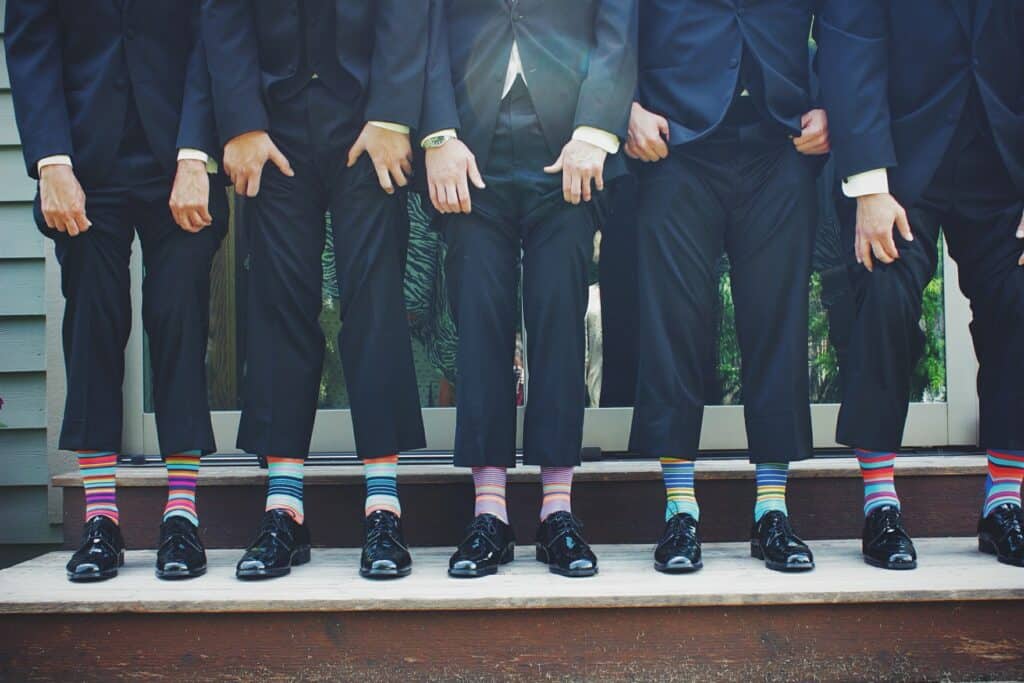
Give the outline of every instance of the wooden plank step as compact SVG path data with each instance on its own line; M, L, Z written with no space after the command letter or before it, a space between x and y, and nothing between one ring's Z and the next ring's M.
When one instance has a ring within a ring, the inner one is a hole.
M748 557L745 544L708 544L705 570L689 576L662 576L650 567L650 546L598 546L602 574L592 579L567 579L552 575L525 554L498 576L469 581L449 579L444 574L446 551L418 548L412 577L384 584L361 579L355 574L356 552L349 550L315 550L313 562L286 578L255 584L236 581L232 574L236 552L214 551L209 575L184 583L159 582L152 574L153 553L133 551L121 577L101 584L75 585L63 578L64 553L55 553L0 572L0 680L184 680L633 681L750 680L783 681L1024 680L1024 654L1015 627L1024 617L1024 569L1003 566L976 551L974 538L921 540L921 568L912 572L888 572L863 565L851 540L814 543L819 568L806 575L785 575L769 571Z
M74 613L119 612L189 613L401 610L463 610L722 606L989 600L1024 600L1024 569L1003 565L978 552L973 537L919 540L920 567L911 573L877 570L862 563L858 542L846 540L819 541L813 544L818 568L802 575L769 571L750 556L748 543L706 544L704 570L691 575L671 576L653 571L650 545L594 546L600 562L600 575L586 580L557 577L532 558L532 546L519 547L519 559L494 576L478 580L453 580L446 575L449 550L434 548L414 550L414 573L408 578L384 583L359 578L357 549L315 549L312 563L294 569L290 577L262 582L240 582L233 575L239 552L224 550L210 551L210 572L197 580L164 583L153 576L153 551L129 551L125 568L115 580L86 585L68 583L63 573L68 554L57 551L0 572L0 613Z
M653 543L663 526L664 494L658 462L634 461L586 462L575 476L574 509L586 524L588 539L594 543ZM964 536L972 534L981 504L985 459L979 456L903 457L897 461L898 486L909 529L916 537ZM807 539L858 538L861 534L862 485L855 458L825 458L793 464L788 499L794 525ZM468 472L445 465L401 465L398 473L407 541L416 546L452 546L460 540L472 514L473 490ZM200 474L198 503L204 541L212 548L241 548L250 542L264 503L266 473L257 468L205 467ZM355 547L361 544L364 484L359 466L310 466L306 474L305 508L315 544L328 547ZM702 507L702 533L705 541L741 541L748 538L754 496L753 467L744 461L711 460L697 463L697 495ZM166 475L160 467L121 467L118 476L122 528L129 548L154 548L165 498ZM511 471L508 499L512 525L520 539L533 538L541 496L537 468L522 467ZM85 498L77 473L55 478L63 487L65 547L77 545L81 531Z

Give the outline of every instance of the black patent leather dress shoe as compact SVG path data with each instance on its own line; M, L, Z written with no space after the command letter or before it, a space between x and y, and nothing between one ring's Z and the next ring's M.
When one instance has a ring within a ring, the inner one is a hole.
M695 572L703 567L700 541L698 533L698 521L688 513L679 513L667 520L664 532L655 550L654 566L657 571L671 574Z
M205 549L198 535L198 528L185 518L175 515L161 523L156 565L156 576L161 579L169 580L186 579L200 576L206 573L207 563Z
M365 519L365 533L359 573L365 578L378 579L389 579L403 577L409 575L412 569L412 560L403 536L400 517L389 511L377 510Z
M481 514L474 518L467 528L465 537L451 557L449 563L449 575L456 578L473 578L495 574L499 566L512 562L514 558L515 542L512 528L496 516L491 514Z
M886 505L873 509L865 519L862 544L862 551L865 562L872 566L894 570L909 570L917 567L917 557L913 542L903 525L900 509L892 505Z
M1021 567L1024 566L1024 515L1020 506L1007 503L998 506L985 517L980 519L978 526L979 551L995 555L1000 563Z
M539 526L536 537L536 559L541 562L547 564L551 572L568 577L593 577L598 571L597 559L582 536L583 525L571 512L559 511L548 516Z
M297 566L309 562L311 555L311 542L308 527L305 523L299 525L293 517L283 510L275 509L264 513L255 539L246 551L236 568L236 577L245 580L257 580L278 577L289 574L292 566Z
M763 560L768 568L779 572L798 572L812 570L815 566L812 553L808 547L794 532L785 513L777 510L771 510L763 515L759 521L754 524L751 534L751 557Z
M66 567L68 579L73 582L87 582L104 580L117 576L118 568L124 565L125 546L119 526L107 516L95 516L84 525L82 540L80 547L72 556Z

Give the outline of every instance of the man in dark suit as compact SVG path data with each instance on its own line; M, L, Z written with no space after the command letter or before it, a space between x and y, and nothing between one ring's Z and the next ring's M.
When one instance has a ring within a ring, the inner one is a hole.
M238 577L254 579L283 575L309 558L309 537L302 504L302 465L308 454L318 399L325 341L319 323L326 210L331 210L342 322L339 346L349 392L357 452L366 465L366 541L359 572L370 579L406 576L412 563L403 539L396 483L397 453L426 445L401 286L408 227L404 191L411 168L410 130L419 125L426 55L426 6L423 0L203 0L203 34L211 70L216 115L224 147L224 163L238 193L246 196L251 243L251 270L245 388L237 446L260 456L269 468L267 506L256 539L237 566Z
M205 362L208 323L210 266L228 225L224 185L211 181L206 164L217 147L208 76L198 30L199 2L172 0L107 0L84 3L77 0L11 0L7 3L6 50L16 115L29 175L40 182L34 210L39 229L55 242L66 303L63 334L68 393L59 447L78 452L86 495L86 523L82 545L66 567L72 582L113 578L125 557L115 496L115 467L121 449L124 357L131 321L129 261L134 234L140 235L144 263L143 322L149 338L153 395L161 453L167 464L171 490L161 526L156 575L164 579L200 576L207 567L195 509L195 484L200 456L216 450L207 401Z
M820 24L823 96L833 122L835 157L845 196L844 240L850 255L857 310L849 346L837 440L858 449L866 484L864 556L867 563L896 570L917 565L913 545L902 524L892 473L894 457L901 444L908 407L910 375L924 348L920 324L923 291L936 271L940 226L951 255L958 262L960 287L971 302L974 316L971 328L979 363L980 441L990 454L986 498L979 525L979 547L1007 563L1024 566L1024 536L1019 494L1024 466L1024 366L1019 359L1024 340L1024 100L1024 3L989 0L900 1L864 0L856 3L827 1Z
M566 576L592 576L598 563L583 538L570 504L573 467L580 462L584 403L585 317L595 224L594 205L606 182L623 171L618 142L624 137L635 80L635 2L631 0L480 0L435 0L431 3L430 50L422 129L429 194L448 245L447 268L450 298L459 333L455 465L473 468L476 496L475 518L449 565L452 576L471 577L494 573L499 564L512 560L514 544L505 503L506 469L515 466L516 420L515 377L512 370L518 309L517 284L522 270L522 306L529 387L525 419L524 462L541 466L545 497L537 537L537 558Z
M654 555L657 570L682 573L700 569L699 510L693 492L693 461L697 456L704 404L704 368L715 340L711 325L718 284L717 266L723 250L728 253L739 343L742 354L744 408L751 461L757 465L757 493L751 553L779 572L813 569L812 553L790 528L785 501L788 462L812 457L807 358L808 290L816 215L815 175L819 164L813 157L829 151L825 113L813 104L808 56L808 38L816 2L809 0L777 0L770 2L692 0L684 3L644 0L640 4L640 68L638 100L633 106L627 154L648 163L641 169L638 226L639 315L638 381L630 448L662 460L668 496L665 531Z

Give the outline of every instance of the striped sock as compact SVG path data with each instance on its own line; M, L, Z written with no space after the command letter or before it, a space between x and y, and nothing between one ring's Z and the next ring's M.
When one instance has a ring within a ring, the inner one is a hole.
M397 516L401 517L401 508L397 488L397 476L398 454L376 458L363 460L364 472L366 487L366 496L364 510L366 516L381 510L392 512Z
M87 522L97 516L105 516L119 524L119 513L116 501L116 476L117 454L109 451L79 451L77 455L85 494L85 518Z
M304 522L303 493L304 460L300 458L266 457L268 468L268 483L266 505L265 510L284 510L299 524Z
M182 453L166 456L166 465L168 476L168 498L163 515L163 522L174 515L182 517L198 527L199 523L196 505L196 487L200 466L201 450L190 450Z
M896 454L891 452L879 452L856 449L855 451L863 478L865 495L864 512L865 516L878 507L889 505L900 508L900 502L896 492L894 480L894 467Z
M506 500L507 469L503 467L472 467L472 473L475 491L475 499L474 516L485 514L492 514L507 524L509 523Z
M667 497L665 516L666 521L676 515L683 513L689 514L696 520L700 519L700 510L695 496L694 481L695 461L678 458L662 457L660 460Z
M1021 507L1021 487L1024 480L1024 451L988 450L988 474L985 485L985 501L983 509L983 516L987 517L996 506L1007 504Z
M756 468L756 498L754 512L754 522L759 521L765 513L775 510L788 515L786 500L786 489L788 478L789 463L757 463Z
M543 500L539 518L543 521L553 513L561 511L571 512L571 495L574 467L541 467L541 473Z

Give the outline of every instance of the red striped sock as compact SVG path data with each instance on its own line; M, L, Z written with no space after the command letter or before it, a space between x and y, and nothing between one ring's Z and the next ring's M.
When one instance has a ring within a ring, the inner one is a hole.
M77 455L85 494L85 520L88 521L97 516L105 516L119 524L119 512L116 502L116 476L117 454L109 451L79 451Z
M165 460L168 476L168 497L163 516L164 521L173 516L183 517L198 527L199 523L196 505L196 488L200 465L201 451L193 450L167 456Z

